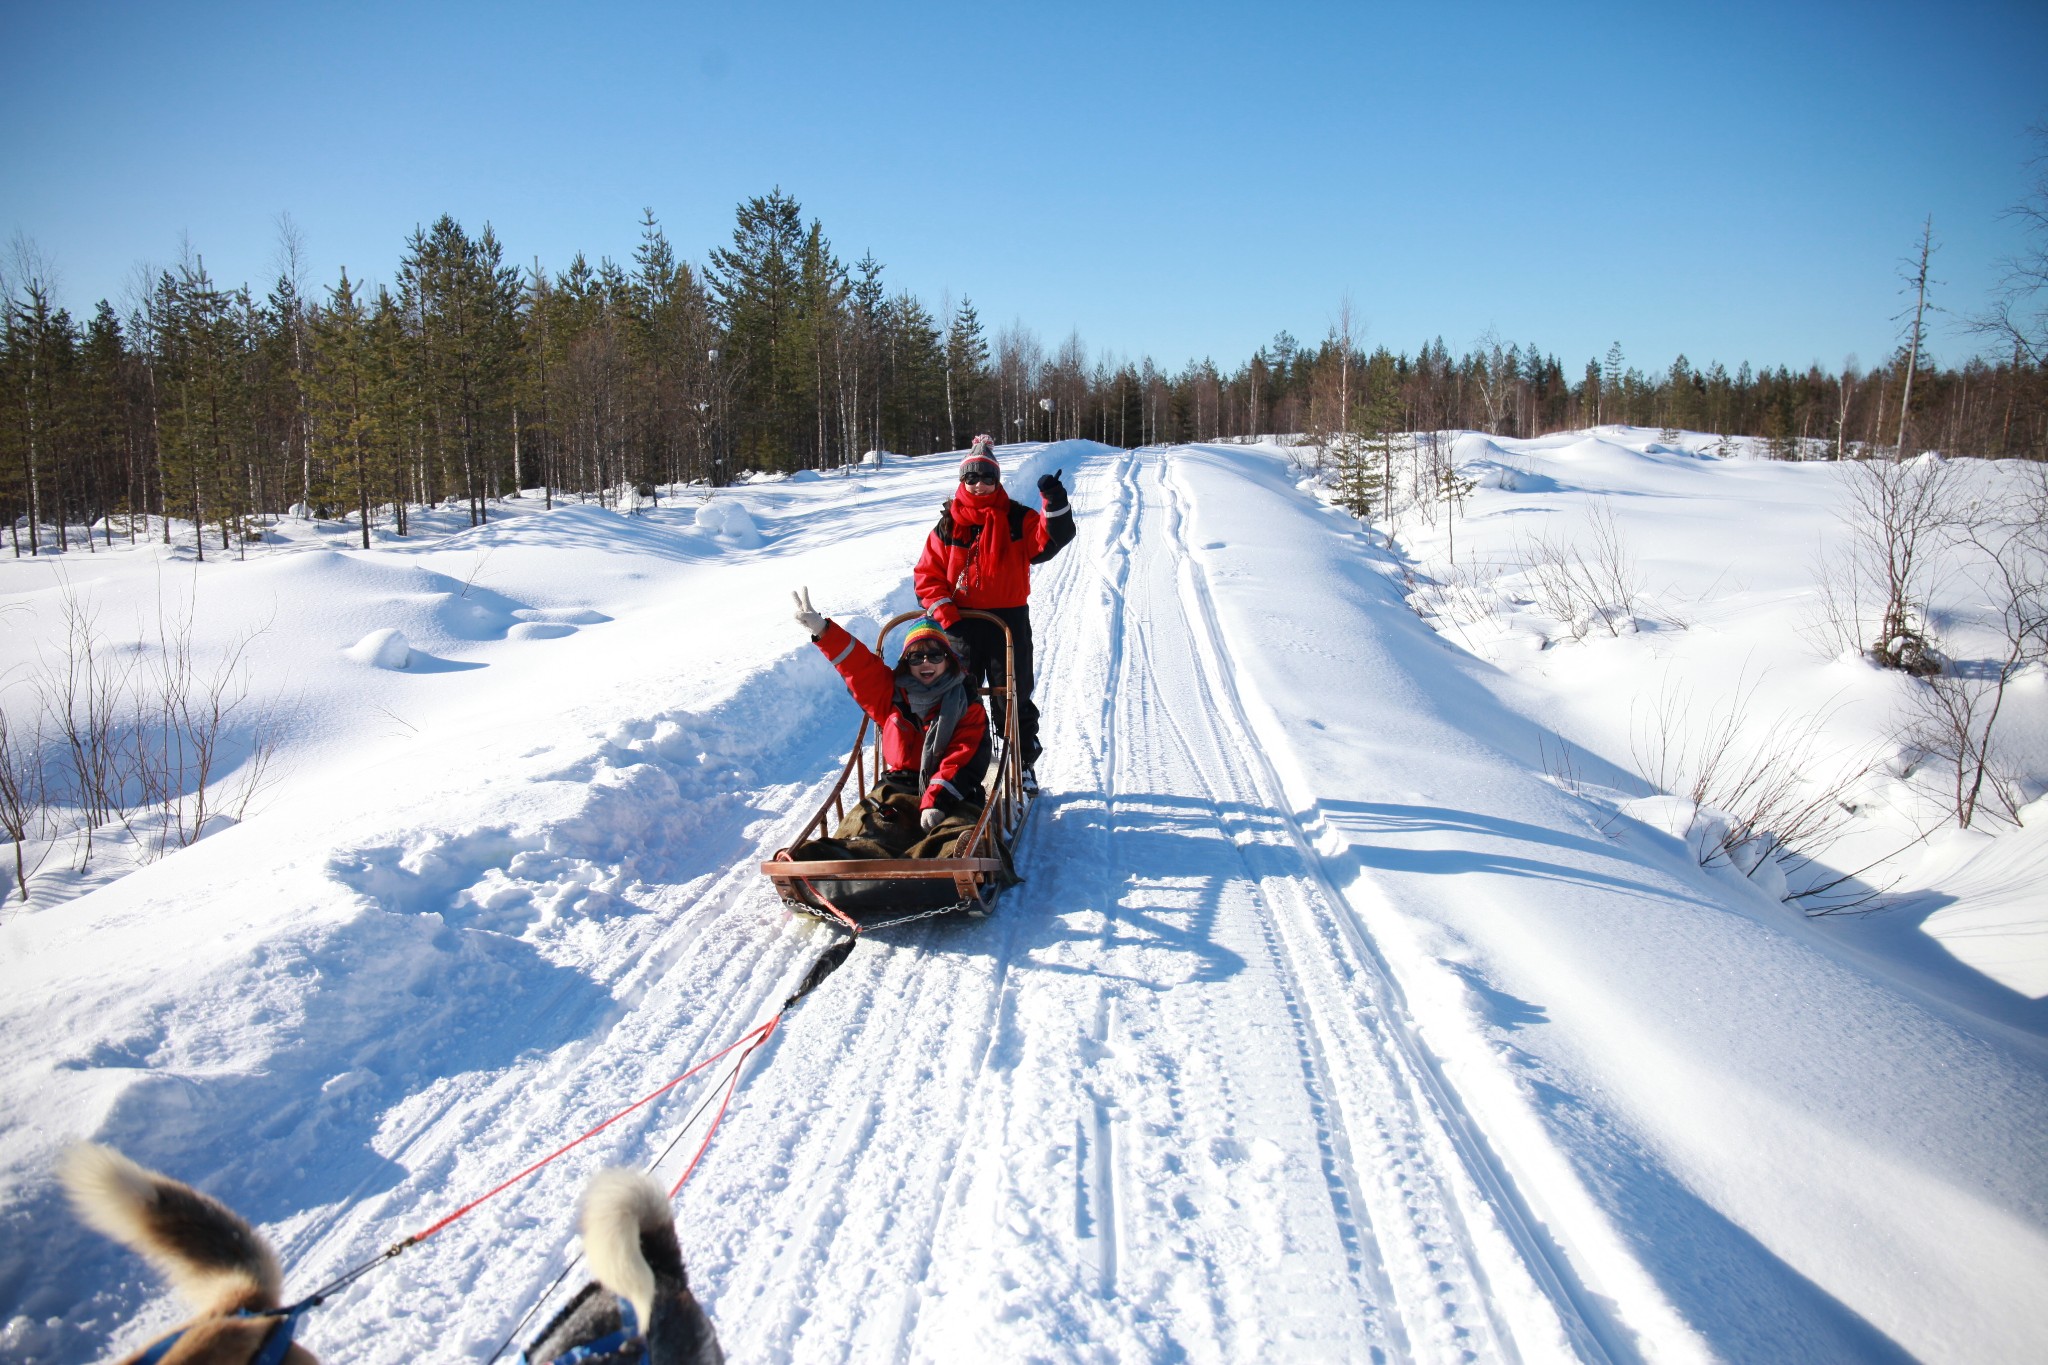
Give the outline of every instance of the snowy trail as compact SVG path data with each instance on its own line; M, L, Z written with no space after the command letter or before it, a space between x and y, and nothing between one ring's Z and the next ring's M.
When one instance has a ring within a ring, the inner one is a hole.
M747 1358L848 1359L877 1353L917 1359L1092 1354L1152 1358L1567 1358L1587 1334L1550 1313L1440 1116L1420 1094L1377 979L1345 941L1317 929L1334 918L1321 876L1255 764L1180 542L1181 510L1156 456L1102 456L1080 473L1077 495L1093 510L1083 542L1044 574L1035 595L1046 646L1040 694L1048 700L1047 788L1021 853L1031 878L987 925L946 923L864 946L794 1023L723 1139L725 1158L685 1195L683 1219L726 1228L695 1254L720 1316L730 1347Z
M1342 934L1326 882L1260 763L1184 541L1184 509L1158 454L1099 456L1071 473L1088 515L1081 542L1042 573L1037 593L1048 723L1047 787L1020 853L1030 878L991 921L910 926L866 941L769 1048L679 1208L694 1275L735 1359L1062 1357L1557 1359L1589 1338L1556 1315L1422 1085L1377 971ZM649 1068L706 1053L770 1010L828 934L766 910L751 856L721 872L615 982L603 1015L564 1026L581 1040L413 1106L393 1160L412 1174L389 1196L358 1201L323 1238L350 1248L431 1206L424 1191L473 1189L561 1135L558 1116L592 1114L665 1078ZM460 1359L484 1356L567 1257L567 1212L591 1159L572 1159L441 1235L450 1241L366 1287L355 1314L362 1334L325 1339L348 1358L395 1359L438 1346ZM656 1154L691 1099L631 1119L607 1152ZM421 1294L486 1293L500 1308L426 1322ZM310 1228L292 1250L320 1261ZM489 1249L509 1244L526 1254L511 1265Z

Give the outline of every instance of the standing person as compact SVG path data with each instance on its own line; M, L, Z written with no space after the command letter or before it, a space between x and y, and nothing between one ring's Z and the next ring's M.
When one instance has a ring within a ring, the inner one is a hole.
M1043 514L1014 503L1004 489L992 437L978 434L959 467L960 484L927 540L914 572L915 593L929 616L968 646L971 677L997 685L1004 683L1004 633L990 622L960 618L964 610L988 611L1008 625L1015 655L1018 734L1026 793L1036 793L1035 763L1039 753L1039 714L1031 699L1033 642L1029 612L1030 566L1050 560L1074 538L1075 529L1068 496L1058 471L1039 480ZM997 731L1005 733L1005 706L999 699L994 710Z
M881 776L829 838L796 845L789 854L796 861L951 856L962 835L973 831L985 803L984 780L991 758L986 712L967 678L959 645L928 619L914 623L907 633L898 663L892 668L840 626L812 608L807 589L796 595L796 619L838 671L854 700L881 730Z

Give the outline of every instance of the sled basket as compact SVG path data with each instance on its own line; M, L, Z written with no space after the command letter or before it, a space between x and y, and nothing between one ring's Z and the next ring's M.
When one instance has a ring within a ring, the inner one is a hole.
M1014 644L1007 623L987 612L965 611L961 616L995 623L1004 632L1004 684L981 686L979 693L993 714L997 700L1003 701L1002 751L987 787L987 800L971 834L950 858L791 860L789 849L829 835L882 775L881 728L864 714L847 761L823 803L791 844L760 866L790 909L859 927L862 918L957 909L986 914L1002 889L1017 880L1009 853L1029 802L1022 783L1022 754L1017 740L1018 708L1007 704L1015 675ZM899 628L920 618L921 613L903 613L886 622L876 638L875 653L884 657L888 639Z

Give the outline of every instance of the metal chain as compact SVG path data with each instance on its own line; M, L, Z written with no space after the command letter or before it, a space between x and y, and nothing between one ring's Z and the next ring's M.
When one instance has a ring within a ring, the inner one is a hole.
M879 929L893 927L926 919L939 917L967 910L974 902L967 900L962 900L951 904L891 919L863 925L863 933Z
M890 919L860 924L860 932L864 933L964 911L975 903L970 900L961 900L946 905ZM783 905L808 917L831 923L838 923L812 905L783 896Z

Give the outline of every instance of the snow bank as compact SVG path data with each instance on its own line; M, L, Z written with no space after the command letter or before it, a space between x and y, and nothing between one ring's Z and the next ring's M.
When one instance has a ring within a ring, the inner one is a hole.
M763 542L759 529L743 503L731 497L715 497L697 510L696 525L736 548L757 549Z
M359 663L383 669L403 669L408 667L411 659L411 649L403 632L394 627L384 627L371 632L345 651L348 657Z

